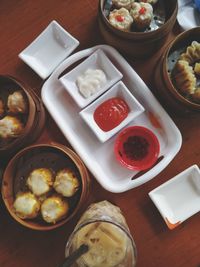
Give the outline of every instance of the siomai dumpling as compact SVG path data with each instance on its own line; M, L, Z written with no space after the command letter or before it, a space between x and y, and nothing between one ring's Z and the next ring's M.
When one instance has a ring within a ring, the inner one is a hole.
M149 3L149 4L153 5L157 3L159 1L157 0L139 0L139 2Z
M0 115L1 117L4 113L5 109L4 108L4 104L2 99L0 99Z
M50 197L45 200L44 201L41 206L41 210L42 218L48 223L55 223L64 218L68 213L69 209L69 205L66 199L64 199L61 197L57 195L55 195Z
M13 206L15 211L16 215L22 219L31 219L37 217L39 213L40 207L40 203L37 199L33 194L29 192L24 192L26 193L19 193L16 198Z
M25 99L24 98L23 94L19 91L15 91L14 93L9 95L8 97L7 106L8 106L9 112L14 113L25 113L27 110L27 103Z
M74 195L77 191L79 188L79 180L71 170L66 168L67 169L60 170L57 174L55 178L55 181L53 186L57 193L61 194L65 197L70 197Z
M18 136L22 133L23 129L23 126L21 122L18 118L11 116L5 116L4 118L0 120L0 138L6 139L9 138L13 138Z
M128 9L128 11L131 7L131 5L134 1L135 3L135 0L112 0L112 4L113 4L115 8L119 9L123 7L124 8Z
M194 74L193 68L191 67L187 61L183 60L178 60L173 70L173 71L172 75L175 82L175 85L178 90L182 93L188 95L188 94L192 94L195 92L196 86L196 78Z
M27 179L27 185L34 195L39 196L41 196L47 193L51 190L54 180L54 176L51 170L46 168L40 168L33 170L30 174Z
M118 9L114 9L114 10L110 12L109 17L109 21L111 25L117 29L127 32L128 31L130 31L132 23L133 23L133 19L130 14L128 10L124 8L120 8L118 11Z
M141 3L136 2L132 4L132 7L130 11L130 15L132 16L133 20L133 24L135 28L139 30L143 30L149 27L150 24L152 20L153 16L153 10L152 6L148 3L141 2Z

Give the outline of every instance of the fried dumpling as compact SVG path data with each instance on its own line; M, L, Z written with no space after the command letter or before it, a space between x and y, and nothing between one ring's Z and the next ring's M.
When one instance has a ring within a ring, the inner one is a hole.
M190 46L187 47L186 52L181 54L180 56L180 60L184 60L188 62L191 65L198 61L200 61L200 43L196 42L198 41L193 41Z
M18 118L10 116L5 116L4 118L0 120L0 138L6 139L7 138L11 138L19 136L23 130L23 126L21 122Z
M4 113L5 109L4 108L4 104L2 99L0 99L0 115L1 117Z
M194 71L196 75L200 75L200 63L195 63L194 70Z
M15 211L16 215L22 219L31 219L37 217L39 213L40 207L40 203L37 199L33 194L29 192L24 192L26 193L19 193L16 198L13 206Z
M69 205L66 199L64 199L61 197L57 195L47 198L42 204L41 207L41 213L44 220L48 223L55 223L60 220L66 216L69 210Z
M79 180L71 170L66 168L67 169L60 170L57 174L55 178L55 181L53 186L56 191L66 197L70 197L74 195L79 188Z
M173 70L172 75L175 82L175 85L178 90L182 93L187 95L189 94L193 94L196 88L196 78L194 74L193 68L191 66L190 67L188 62L183 60L178 60Z
M53 174L51 170L46 168L39 168L34 170L30 173L30 174L27 179L27 185L34 195L39 196L41 196L47 193L51 190L53 184L54 178Z
M194 93L194 94L191 95L192 98L194 102L199 103L200 105L200 87L197 87L197 88Z
M27 110L27 104L25 99L24 98L23 94L19 91L15 91L14 93L9 95L8 97L7 106L8 106L9 112L16 113L25 113Z

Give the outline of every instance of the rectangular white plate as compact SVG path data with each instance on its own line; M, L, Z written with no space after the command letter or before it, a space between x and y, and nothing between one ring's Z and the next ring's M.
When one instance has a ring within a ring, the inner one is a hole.
M152 179L164 169L168 165L178 152L182 143L182 138L180 132L174 123L156 99L143 81L128 63L115 49L110 46L104 45L101 45L78 52L72 55L63 62L54 72L44 84L42 90L42 98L45 105L60 129L71 144L74 149L80 156L88 168L101 185L109 191L118 193L123 192L140 185ZM156 165L146 172L137 173L139 172L129 170L119 164L115 158L114 151L114 144L116 135L111 138L106 142L102 144L88 127L79 115L80 109L75 103L58 79L60 74L74 63L89 56L98 49L102 49L119 71L123 73L123 81L126 86L142 105L146 110L132 122L128 125L139 125L147 127L153 131L158 138L160 145L160 158Z
M122 78L122 75L112 63L102 50L99 49L92 54L80 64L69 72L60 78L60 80L63 85L68 92L77 104L82 108L83 108L89 104L93 101L104 92ZM76 81L79 76L84 74L85 71L89 68L93 70L98 69L102 70L105 74L107 79L107 82L103 85L101 89L99 90L94 94L87 98L84 97L79 91Z
M149 194L150 197L158 209L170 230L173 229L187 219L196 213L200 211L200 171L197 165L193 165L165 183L151 191Z
M42 33L26 48L19 54L19 57L36 72L42 79L46 79L61 62L74 51L77 46L79 45L79 41L77 40L62 27L55 21L52 21Z

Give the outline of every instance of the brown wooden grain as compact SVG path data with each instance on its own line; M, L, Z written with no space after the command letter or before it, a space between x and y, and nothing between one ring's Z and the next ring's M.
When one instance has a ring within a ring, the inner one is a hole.
M137 246L138 254L138 267L200 267L200 214L196 214L173 231L168 230L158 211L148 196L148 192L194 163L200 165L200 118L198 114L187 117L180 117L171 110L167 110L181 131L183 138L183 144L181 150L172 162L156 178L141 186L121 194L113 194L106 191L93 179L89 202L107 199L120 206L124 213ZM46 27L49 22L55 19L81 42L78 50L104 43L100 35L97 23L97 12L98 0L78 0L74 1L64 0L42 0L38 1L28 0L0 0L0 73L13 75L33 88L39 93L43 81L27 66L18 58L18 54ZM16 223L9 215L1 200L0 209L0 267L55 267L63 262L65 244L81 213L76 216L70 223L50 232L38 232L27 229ZM153 56L146 60L132 62L131 58L127 59L151 89L156 92L152 79L156 62L160 55L162 49ZM56 141L65 145L69 145L49 115L46 122L45 130L37 142ZM177 25L174 32L170 37L169 42L179 31Z

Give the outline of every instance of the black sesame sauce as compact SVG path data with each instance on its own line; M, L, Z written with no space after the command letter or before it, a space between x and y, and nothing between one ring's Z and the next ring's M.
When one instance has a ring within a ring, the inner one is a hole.
M145 158L148 153L149 144L145 138L140 136L130 136L123 145L123 148L126 155L129 159L138 161L143 159L144 158Z

